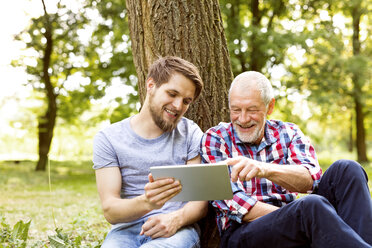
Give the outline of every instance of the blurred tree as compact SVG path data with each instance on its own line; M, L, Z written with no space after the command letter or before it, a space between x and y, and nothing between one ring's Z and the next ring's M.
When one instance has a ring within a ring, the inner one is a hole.
M218 124L221 121L229 121L228 104L228 89L232 79L232 75L226 41L224 33L218 0L208 1L190 0L192 1L172 0L164 1L126 0L127 4L132 45L133 57L137 72L140 98L143 102L145 95L145 80L147 75L148 67L160 56L172 55L181 57L195 64L198 68L205 84L205 88L198 100L192 104L186 116L193 120L204 130ZM205 229L203 229L202 246L218 246L219 235L212 214L210 220L205 222Z
M38 119L38 143L39 159L35 170L45 170L49 152L53 136L53 132L56 122L58 107L64 104L74 106L74 110L68 118L73 118L73 114L78 115L89 106L89 101L81 101L89 95L99 95L100 93L94 91L92 85L85 81L80 82L79 86L69 90L65 84L69 78L80 69L84 67L84 62L80 57L83 53L82 45L79 39L78 30L82 29L87 22L87 19L83 13L76 13L68 9L58 1L57 13L48 13L47 8L44 1L42 0L44 14L37 18L33 18L29 27L18 35L15 38L24 42L28 50L34 53L32 55L21 58L17 61L13 61L13 65L22 66L26 66L26 71L29 75L29 81L35 90L45 94L45 107L40 111Z
M29 82L36 92L40 92L44 97L45 104L38 112L38 147L39 159L35 170L45 170L52 141L54 128L58 117L61 124L73 124L80 120L83 113L91 107L92 100L102 98L105 94L105 90L114 81L123 82L133 88L136 84L136 78L129 79L134 72L134 67L131 61L131 53L127 22L121 21L126 18L125 6L122 1L113 1L104 4L100 1L78 2L78 9L73 9L59 1L53 13L48 12L44 0L40 0L44 10L43 16L31 19L31 25L15 38L24 43L28 54L13 62L13 66L24 66L29 76ZM113 121L126 117L136 111L135 105L138 100L137 93L123 92L122 97L116 97L112 101L116 102L116 109L85 120L86 125L91 125L97 121L111 116ZM123 105L127 105L125 113L117 114L123 109Z
M298 34L287 29L284 25L295 18L292 14L296 5L296 1L273 0L251 0L247 1L237 0L221 0L221 8L225 23L225 27L234 75L248 70L252 70L266 73L270 68L283 62L287 48L296 43Z
M335 1L309 1L302 17L311 21L304 25L304 34L307 38L298 51L303 51L302 63L292 63L287 65L291 74L287 86L297 88L308 95L308 99L323 107L318 115L318 119L326 121L326 117L334 119L341 115L343 118L344 134L351 128L350 120L355 120L357 157L358 161L363 162L368 161L367 154L365 120L368 115L368 109L371 109L371 103L367 101L371 94L372 87L371 82L371 38L369 26L371 11L368 11L368 6L372 6L371 0L362 1L358 0L346 2L333 0ZM360 27L363 15L365 17L364 22L363 39L359 38L362 33ZM350 130L348 135L341 135L346 139L352 136Z
M264 74L271 80L277 80L273 85L278 91L276 99L276 110L272 118L281 118L284 120L297 123L301 128L305 129L306 123L299 113L293 110L297 107L295 102L288 100L288 96L297 92L287 88L280 78L275 79L271 77L275 69L280 67L285 71L284 61L288 59L287 54L289 49L294 45L303 43L304 39L301 30L292 27L294 22L301 20L301 15L296 15L296 9L301 5L301 0L297 1L279 0L251 0L247 1L237 0L220 0L221 8L231 61L232 69L235 76L245 71L251 70L258 71Z

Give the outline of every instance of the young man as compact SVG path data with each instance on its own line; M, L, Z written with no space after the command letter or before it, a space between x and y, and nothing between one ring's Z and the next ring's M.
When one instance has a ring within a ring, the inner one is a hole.
M202 159L204 163L218 162L225 159L231 170L231 183L234 194L233 200L212 201L217 214L218 227L221 233L221 247L281 247L372 247L372 204L366 174L360 165L353 161L341 160L330 166L322 177L314 149L310 143L296 125L275 120L266 119L273 111L275 101L272 88L268 79L259 72L244 72L235 78L229 91L229 103L231 123L222 123L208 130L202 140ZM296 199L297 192L308 193L313 192L313 194Z
M154 180L148 169L153 166L200 163L199 146L203 133L195 123L183 117L189 106L199 95L203 87L203 83L196 67L192 64L178 57L166 57L158 60L150 67L146 82L147 92L145 101L139 114L112 125L97 134L94 141L93 167L96 171L97 186L100 197L105 218L113 225L104 242L102 247L183 247L199 247L199 236L195 222L206 215L207 207L207 202L167 202L181 191L181 183L170 178L158 180Z

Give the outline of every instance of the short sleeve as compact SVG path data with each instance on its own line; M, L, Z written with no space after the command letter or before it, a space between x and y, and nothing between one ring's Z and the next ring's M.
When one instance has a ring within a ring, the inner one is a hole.
M197 124L191 121L190 122L189 132L188 134L187 141L188 147L187 156L187 160L190 160L194 158L199 155L200 145L201 140L203 135L203 133L200 128Z
M105 167L115 167L119 166L119 164L117 156L110 142L102 131L101 131L95 136L93 144L93 169L99 169Z

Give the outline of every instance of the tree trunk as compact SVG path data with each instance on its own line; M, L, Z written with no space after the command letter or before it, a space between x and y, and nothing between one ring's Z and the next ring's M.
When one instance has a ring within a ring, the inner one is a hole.
M198 100L190 106L186 116L196 122L203 131L223 121L229 121L228 98L228 90L233 78L218 0L209 1L189 0L165 0L161 1L135 0L126 0L131 37L133 57L138 77L138 86L141 103L143 103L146 94L145 81L149 66L160 56L178 56L191 62L197 66L205 85L204 90ZM219 236L214 215L214 211L210 209L208 216L201 221L202 234L201 243L202 247L218 247L219 241Z
M38 129L38 134L39 142L38 146L39 158L38 162L36 166L36 171L45 171L51 144L53 136L53 132L55 124L57 113L56 95L50 78L48 70L50 66L50 61L53 47L52 28L49 18L48 14L45 7L44 1L42 1L44 7L45 27L46 30L44 36L46 39L46 46L44 51L43 62L43 70L42 77L45 87L44 89L47 96L47 108L46 112L43 116L39 118Z
M196 122L204 131L222 121L229 121L228 100L228 91L232 78L232 74L227 46L223 28L221 15L218 1L178 0L149 1L127 0L128 13L134 63L136 68L138 79L138 86L141 103L143 103L146 93L145 84L148 68L154 60L161 56L169 55L182 57L196 65L200 71L205 87L199 99L190 106L186 116Z
M261 72L262 68L260 61L263 54L261 54L260 49L260 45L257 39L257 34L260 27L261 15L261 13L259 9L259 0L252 0L251 3L252 23L253 29L251 37L250 57L250 70Z
M347 144L348 150L350 153L353 152L354 145L353 136L353 116L351 113L350 118L349 136L348 142Z
M352 79L354 87L354 92L353 96L354 100L356 117L356 137L357 159L360 162L368 162L366 144L365 138L366 134L365 131L364 120L363 105L361 101L362 93L360 78L358 72L354 72ZM352 8L353 30L353 36L352 40L353 46L353 55L357 57L360 53L360 40L359 40L361 11L361 5L357 5Z

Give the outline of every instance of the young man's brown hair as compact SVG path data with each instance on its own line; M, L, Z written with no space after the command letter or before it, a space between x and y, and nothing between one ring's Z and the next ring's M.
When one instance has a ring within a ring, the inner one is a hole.
M181 58L173 56L168 56L157 59L150 67L147 78L151 78L156 82L156 87L160 87L164 83L168 82L171 76L176 72L181 74L192 81L195 85L195 93L194 100L198 98L203 88L204 84L199 74L199 70L191 63Z

